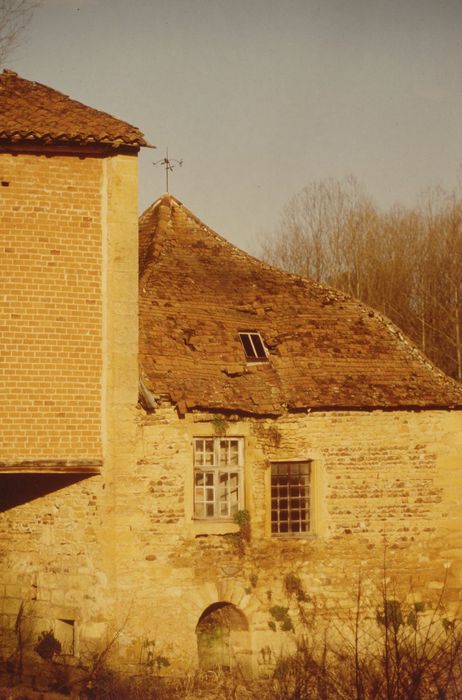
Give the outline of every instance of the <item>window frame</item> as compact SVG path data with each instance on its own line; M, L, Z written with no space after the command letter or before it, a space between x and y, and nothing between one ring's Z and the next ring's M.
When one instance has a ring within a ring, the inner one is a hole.
M246 361L254 363L263 362L269 362L269 357L268 352L262 337L258 331L239 331L238 333L240 341L244 351ZM254 338L258 338L258 343L260 343L263 354L261 354L255 344ZM250 346L253 354L248 354L246 346L247 342Z
M233 522L234 515L244 507L244 438L240 436L194 436L193 441L193 519L208 522ZM237 464L232 464L232 457L229 448L231 442L237 442ZM228 442L228 453L226 460L222 456L223 442ZM212 451L206 449L206 442L210 442L214 445ZM236 487L233 488L232 475L236 475ZM223 514L221 510L223 505L227 505L227 512ZM198 483L196 478L203 474L202 483ZM201 489L203 493L203 498L198 498ZM202 449L198 449L198 444L202 442ZM224 500L222 487L225 483ZM228 477L224 480L219 478L224 475ZM237 492L235 500L232 495ZM208 461L212 454L212 462ZM213 510L209 515L207 510ZM199 506L203 506L202 513Z
M54 624L54 635L61 645L61 651L60 656L72 657L76 656L76 620L69 618L56 618Z
M275 460L270 461L269 488L269 528L271 537L281 537L300 538L313 536L315 532L315 519L316 515L314 503L314 460L309 458L301 459ZM308 469L305 498L305 504L300 503L302 497L300 493L300 477L304 475L299 471L297 483L290 484L290 469L296 467L300 468L301 465L307 465ZM285 497L281 492L281 485L277 492L273 491L278 487L273 478L284 475L275 473L276 469L281 469L287 467L288 474L287 493ZM287 512L287 518L281 521L280 512ZM291 526L299 522L300 529L292 530ZM281 523L287 523L287 530L281 530ZM292 513L297 514L297 518L291 519ZM293 489L298 489L298 493L291 493ZM285 503L285 507L281 507L281 502ZM306 525L306 529L301 529L302 525ZM293 507L291 503L292 499L295 503ZM276 512L278 518L273 518Z

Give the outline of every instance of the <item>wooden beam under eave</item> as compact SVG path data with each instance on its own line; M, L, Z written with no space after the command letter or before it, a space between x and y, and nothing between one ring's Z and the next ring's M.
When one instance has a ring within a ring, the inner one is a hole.
M0 461L0 474L69 474L92 475L97 475L101 473L101 468L103 464L103 460L24 460L20 461Z

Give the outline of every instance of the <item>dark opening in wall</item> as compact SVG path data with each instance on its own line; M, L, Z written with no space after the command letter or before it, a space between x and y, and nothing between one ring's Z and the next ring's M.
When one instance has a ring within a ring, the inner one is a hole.
M0 512L8 510L53 492L60 490L89 477L88 476L72 474L0 474Z

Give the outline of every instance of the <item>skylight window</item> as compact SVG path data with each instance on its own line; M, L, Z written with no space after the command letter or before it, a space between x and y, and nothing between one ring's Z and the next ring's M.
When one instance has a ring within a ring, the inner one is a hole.
M245 354L247 361L267 361L268 359L266 351L260 334L256 332L240 332L239 336L244 349Z

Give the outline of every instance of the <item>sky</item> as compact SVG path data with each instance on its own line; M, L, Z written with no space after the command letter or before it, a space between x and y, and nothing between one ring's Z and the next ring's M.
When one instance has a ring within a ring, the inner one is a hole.
M329 177L340 178L353 173L380 208L387 208L396 203L412 206L422 191L438 184L449 190L457 186L462 160L462 0L42 0L19 44L6 63L23 77L51 86L80 101L138 126L156 149L143 149L140 158L140 213L165 191L165 171L153 162L163 159L168 146L170 157L184 161L170 175L170 192L217 232L240 247L256 252L259 238L277 223L283 205L307 183Z

